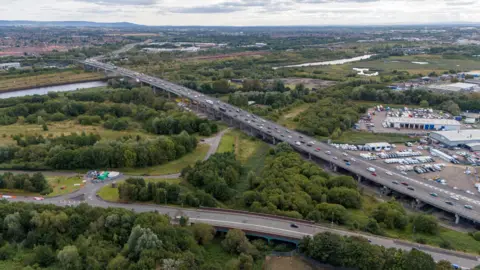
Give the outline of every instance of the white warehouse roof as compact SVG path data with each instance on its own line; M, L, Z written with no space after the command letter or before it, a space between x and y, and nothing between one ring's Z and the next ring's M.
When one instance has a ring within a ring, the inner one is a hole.
M453 131L455 130L449 131L436 131L431 134L435 134L445 139L453 142L456 141L470 141L474 142L475 141L479 141L480 143L480 129L474 129L470 130L465 130Z
M420 125L424 124L445 125L455 126L459 126L462 125L458 121L451 119L439 119L419 118L398 117L387 117L384 122L391 123L395 123L416 124L420 124Z

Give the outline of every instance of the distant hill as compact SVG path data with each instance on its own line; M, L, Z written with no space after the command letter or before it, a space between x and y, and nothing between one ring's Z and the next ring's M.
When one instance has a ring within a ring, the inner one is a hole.
M0 20L0 26L43 26L66 27L99 27L122 28L143 27L145 26L127 22L109 22L105 23L101 22L77 21L36 21L18 20L10 21L4 20Z

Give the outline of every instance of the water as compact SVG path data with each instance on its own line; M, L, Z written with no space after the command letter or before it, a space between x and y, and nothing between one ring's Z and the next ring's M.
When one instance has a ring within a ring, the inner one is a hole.
M1 99L31 95L39 94L37 95L44 95L50 92L63 92L74 91L78 89L82 89L89 88L106 86L108 82L100 81L92 81L94 82L75 83L56 86L44 87L35 88L10 92L0 93L0 99Z
M352 58L343 59L328 61L307 63L295 65L290 65L278 67L274 67L273 69L285 68L298 67L318 66L331 65L338 65L368 59L375 55L362 55L364 56L360 56Z

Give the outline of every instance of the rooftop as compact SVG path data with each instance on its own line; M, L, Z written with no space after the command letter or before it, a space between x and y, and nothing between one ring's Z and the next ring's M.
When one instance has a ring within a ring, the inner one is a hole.
M452 119L438 119L422 118L418 118L398 117L387 117L384 122L393 123L398 123L419 124L424 124L445 125L460 125L460 122L457 121Z
M480 141L480 129L472 129L470 130L449 131L439 131L433 132L431 133L437 134L451 141L461 141L476 140Z

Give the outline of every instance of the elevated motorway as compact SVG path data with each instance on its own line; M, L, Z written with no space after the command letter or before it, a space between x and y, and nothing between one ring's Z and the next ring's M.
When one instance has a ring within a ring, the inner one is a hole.
M333 170L342 169L354 175L359 181L366 179L379 184L393 191L412 197L419 203L425 203L455 215L456 223L462 218L466 219L475 223L480 222L480 202L475 195L461 192L450 187L428 183L424 180L391 172L385 165L359 159L352 160L347 154L325 143L315 141L315 139L286 128L236 107L232 106L212 97L206 96L200 93L179 85L154 77L123 68L90 59L79 63L100 70L114 72L122 76L127 77L152 86L155 91L159 89L190 100L190 106L197 110L202 111L226 122L231 125L236 126L253 136L257 136L272 143L287 142L296 150L312 159L329 163ZM366 169L370 167L375 168L376 176ZM349 159L351 165L347 165L343 159ZM400 183L404 183L415 190L410 189ZM450 201L453 205L445 203ZM431 196L432 192L437 196ZM469 210L466 205L471 206ZM308 144L313 141L313 145ZM452 196L458 199L452 199Z

